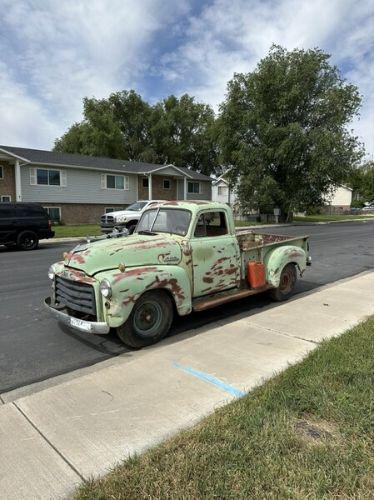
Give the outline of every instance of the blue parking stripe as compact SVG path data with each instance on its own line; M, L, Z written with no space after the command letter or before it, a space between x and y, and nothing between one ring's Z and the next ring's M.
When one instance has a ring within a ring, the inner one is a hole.
M246 393L234 387L211 375L200 371L188 366L184 366L178 363L174 362L173 366L184 371L185 372L203 381L211 384L215 386L223 391L228 393L237 398L243 397Z

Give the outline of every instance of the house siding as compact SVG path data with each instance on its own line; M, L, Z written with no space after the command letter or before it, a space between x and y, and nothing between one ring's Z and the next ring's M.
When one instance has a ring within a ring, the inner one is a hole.
M43 204L50 203L75 203L102 204L106 206L112 206L115 204L122 204L126 205L132 203L137 200L138 187L137 184L137 175L130 174L126 174L129 178L129 190L123 190L101 189L101 174L105 173L111 175L111 173L84 169L68 168L57 168L66 172L67 187L55 186L50 186L30 185L30 168L38 168L36 164L31 166L21 166L22 198L24 202L38 202ZM50 169L56 169L56 167L51 166ZM120 174L113 172L113 176ZM42 165L40 168L49 168Z
M187 193L187 200L211 200L212 196L212 190L211 183L206 181L191 180L191 181L200 183L200 194L191 193ZM182 200L184 199L184 184L183 180L178 180L178 184L177 199Z

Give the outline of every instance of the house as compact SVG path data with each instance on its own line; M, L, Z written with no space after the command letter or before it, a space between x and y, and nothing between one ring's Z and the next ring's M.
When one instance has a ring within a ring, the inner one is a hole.
M330 196L326 198L325 202L325 206L323 207L322 211L330 214L334 213L338 214L347 211L349 211L351 207L353 190L346 186L340 184Z
M225 179L224 174L212 181L212 200L215 201L229 204L230 206L234 206L237 202L237 197L235 191L230 187L229 182Z
M67 224L80 223L96 223L103 213L123 208L139 199L179 199L210 200L212 178L189 169L170 165L161 165L115 159L63 153L16 147L0 146L0 201L35 202L42 204L48 211L52 220L61 221Z

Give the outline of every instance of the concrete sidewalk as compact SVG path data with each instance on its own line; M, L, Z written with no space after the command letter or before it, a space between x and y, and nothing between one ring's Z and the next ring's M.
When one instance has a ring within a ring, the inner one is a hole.
M182 429L195 423L218 407L240 396L277 372L298 361L318 345L322 339L337 335L374 313L374 272L370 272L251 315L243 314L236 318L202 328L191 335L185 334L170 338L153 347L119 356L111 367L97 365L95 371L0 406L0 489L2 499L35 499L60 498L69 494L83 480L93 475L103 474L116 463L134 452L140 452Z

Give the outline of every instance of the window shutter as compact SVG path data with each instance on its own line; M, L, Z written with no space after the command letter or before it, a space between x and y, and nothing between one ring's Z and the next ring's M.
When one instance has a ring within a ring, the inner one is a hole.
M101 189L105 189L106 187L106 174L101 174Z
M37 175L36 168L30 168L30 185L37 185Z
M67 186L67 175L65 170L61 170L60 173L60 180L62 188Z
M124 190L129 190L129 178L128 176L124 176Z

